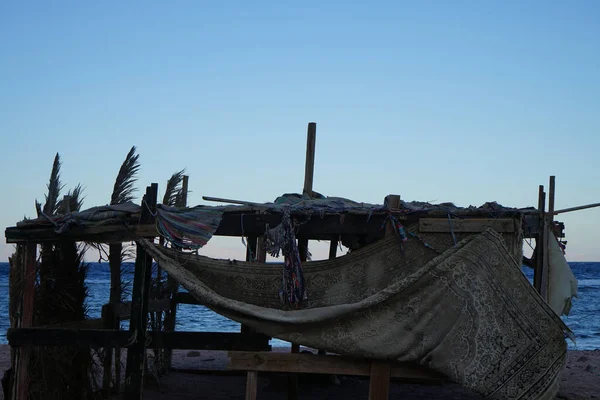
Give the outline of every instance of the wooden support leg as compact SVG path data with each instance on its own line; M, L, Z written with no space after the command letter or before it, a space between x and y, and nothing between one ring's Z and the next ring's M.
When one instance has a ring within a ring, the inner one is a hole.
M538 205L538 209L540 212L539 226L538 233L536 237L535 269L534 272L534 287L543 298L545 292L542 280L544 271L545 245L544 241L545 221L545 208L546 194L544 191L544 185L539 185Z
M33 324L33 312L35 292L36 259L37 247L35 243L27 243L24 249L24 285L22 299L22 304L20 328L30 328ZM13 397L17 400L27 400L28 396L28 380L29 376L28 369L30 350L28 346L24 346L19 348L18 352L16 376L16 390L13 391Z
M258 375L258 371L248 371L247 373L246 388L245 400L256 400L257 398L257 391Z
M246 261L249 262L255 261L257 258L257 246L258 240L257 236L249 236L247 238ZM253 330L242 323L241 328L241 333L253 333Z
M289 374L288 379L288 400L297 400L298 396L298 376L295 374ZM300 347L298 344L292 343L291 352L294 353L299 353L299 349Z
M142 246L137 245L137 249L132 296L130 327L130 331L135 342L128 349L127 355L125 400L137 400L141 399L143 388L143 380L145 369L146 338L148 313L148 305L152 266L152 257L146 253ZM156 206L157 192L157 184L152 183L152 186L147 188L145 198L142 204L142 213L140 218L140 222L146 222L151 221L151 215Z
M390 364L385 362L373 362L371 365L370 386L369 391L369 400L387 400L389 397L390 375Z
M171 276L167 276L167 285L171 298L171 302L169 311L165 316L165 331L175 331L177 308L176 294L177 294L180 285ZM189 176L184 175L182 181L182 196L179 204L176 204L177 207L187 207L187 201L189 180ZM165 349L165 360L166 370L170 371L172 367L172 359L173 349Z
M112 370L112 358L114 347L104 347L105 354L103 364L103 380L102 395L104 399L110 398L111 394ZM112 304L105 304L102 309L102 316L103 324L106 329L115 329L115 318L113 306Z
M329 255L328 259L335 259L337 255L338 240L338 236L333 236L330 241ZM319 349L318 351L318 355L325 355L327 351Z

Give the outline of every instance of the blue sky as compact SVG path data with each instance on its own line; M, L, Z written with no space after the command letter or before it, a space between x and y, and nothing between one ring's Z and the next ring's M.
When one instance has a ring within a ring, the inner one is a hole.
M557 209L600 201L600 73L600 2L510 1L394 2L183 1L171 2L138 2L1 2L0 9L0 139L3 194L0 198L0 226L11 226L25 215L34 216L34 200L43 198L54 154L59 151L63 160L63 178L68 188L82 182L86 189L85 207L108 203L119 164L133 144L141 155L140 190L153 181L163 186L170 174L185 167L190 175L190 204L202 204L202 195L269 202L282 193L302 190L307 122L317 121L317 147L314 188L324 194L380 203L387 193L399 193L405 200L450 201L465 206L494 201L517 207L537 204L537 184L547 184L549 175L557 175ZM597 229L600 224L600 209L562 215L569 241L567 257L571 260L600 260ZM212 243L208 253L224 256L244 253L239 240ZM1 244L0 261L5 261L13 248Z

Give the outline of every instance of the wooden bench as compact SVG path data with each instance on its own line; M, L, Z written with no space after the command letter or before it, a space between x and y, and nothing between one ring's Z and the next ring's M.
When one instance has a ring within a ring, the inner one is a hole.
M391 363L383 361L362 359L356 359L335 355L321 355L301 353L251 352L230 351L228 369L247 371L246 392L245 400L256 400L257 392L258 372L305 373L320 374L364 376L370 376L369 400L379 400L388 399L390 378L395 378L432 383L439 383L444 379L442 375L414 364Z

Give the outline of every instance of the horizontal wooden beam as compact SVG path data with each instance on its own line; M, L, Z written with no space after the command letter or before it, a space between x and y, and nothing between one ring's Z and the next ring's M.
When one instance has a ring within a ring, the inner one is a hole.
M114 305L114 310L113 312L115 317L121 320L126 320L130 319L131 313L131 302L125 302ZM151 312L168 311L170 308L170 299L150 299L148 306L148 311ZM104 305L109 306L110 304Z
M7 332L7 338L10 346L57 346L74 345L93 348L114 347L128 347L132 345L130 332L117 330L73 329L21 328L10 328ZM245 350L264 351L271 350L265 336L260 334L219 332L149 332L149 341L147 348L191 349L198 350Z
M329 240L332 235L341 235L345 234L358 235L381 235L381 225L385 218L384 214L373 214L370 219L367 214L356 214L334 215L323 215L325 216L314 215L310 218L304 215L294 216L303 223L298 226L297 237L302 237L319 240ZM281 214L235 214L224 214L219 227L214 235L225 236L259 236L264 235L267 226L274 227L281 223Z
M38 243L63 240L104 243L132 241L142 237L154 237L158 236L155 225L139 225L135 228L127 228L122 224L97 227L85 228L72 228L61 234L56 233L52 227L34 228L9 227L5 231L6 243L13 243L34 242ZM315 215L310 219L306 216L298 216L298 218L307 220L299 228L298 235L317 240L329 240L332 234L373 235L378 235L385 216L383 214L373 215L369 219L367 214L348 214L343 216L337 215L327 215L322 217ZM221 222L214 235L219 236L259 236L264 234L267 226L273 227L281 223L281 214L274 213L266 214L254 214L230 213L223 215Z
M155 225L151 224L137 226L128 228L121 224L85 228L72 228L61 234L57 234L52 227L36 228L13 227L5 228L6 243L15 243L34 242L38 243L64 240L104 243L133 241L141 237L154 237L158 236ZM300 214L295 216L302 223L298 228L297 236L315 240L330 240L332 236L362 236L374 239L383 237L382 225L386 217L384 213L374 213L370 217L366 214L316 215L309 217ZM263 235L267 226L273 227L281 223L281 214L277 213L258 214L230 212L224 214L214 236L231 236L235 237ZM481 232L481 222L485 221L484 226L497 227L505 232L512 232L508 222L485 222L486 221L515 221L511 218L495 219L475 217L461 219L453 219L453 227L455 232ZM442 215L437 218L431 218L432 212L427 219L421 214L415 213L407 215L397 214L404 225L408 226L418 221L424 225L425 232L445 232L450 230L447 218ZM538 215L526 215L524 225L531 227L537 227ZM473 230L473 224L479 226L478 230ZM529 237L529 233L525 229L524 236Z
M48 325L40 326L37 328L54 329L104 329L104 322L102 318L95 318L93 319L87 319L80 321L76 321L59 323Z
M515 219L495 219L479 218L465 219L431 218L421 218L419 221L419 231L426 233L479 233L484 231L489 228L493 229L500 233L511 233L515 232Z
M121 224L114 224L95 227L89 227L85 228L77 227L70 228L65 232L58 235L52 227L36 228L28 228L12 227L6 228L5 232L6 242L11 243L36 242L36 243L65 240L85 242L95 242L102 243L130 241L144 237L149 238L158 236L155 225L151 224L126 227Z
M364 376L371 376L371 360L351 358L335 355L321 355L301 353L295 353L230 351L228 369L237 370L269 372L304 373ZM420 380L437 380L444 379L444 376L434 371L425 368L417 364L405 363L393 363L391 369L391 377Z

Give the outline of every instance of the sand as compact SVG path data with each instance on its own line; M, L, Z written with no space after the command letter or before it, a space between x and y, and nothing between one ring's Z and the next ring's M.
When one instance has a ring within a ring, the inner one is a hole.
M217 400L234 399L244 400L245 386L245 377L241 375L220 375L201 373L202 370L225 370L227 363L227 353L222 351L191 351L179 350L174 352L173 365L175 371L157 381L149 376L144 395L144 400L176 400L209 399ZM561 374L560 390L557 399L600 399L600 349L591 351L569 351L567 364ZM299 399L368 399L369 380L364 378L339 376L335 378L319 375L304 375L299 378ZM391 387L390 399L414 400L439 399L475 400L482 398L455 384L427 385L408 383L392 382ZM287 378L281 374L264 374L259 376L258 398L263 400L287 399ZM3 373L10 365L10 349L8 345L0 345L0 372ZM289 349L273 349L279 351L289 351ZM0 392L0 400L4 398Z

